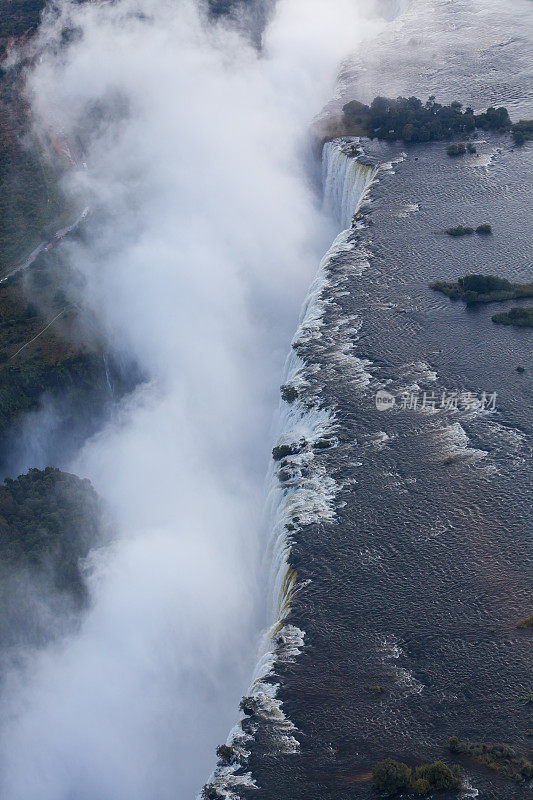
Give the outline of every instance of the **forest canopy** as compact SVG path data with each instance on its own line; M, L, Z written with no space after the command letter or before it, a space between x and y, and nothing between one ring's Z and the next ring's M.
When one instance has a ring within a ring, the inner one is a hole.
M101 502L89 481L48 466L45 470L32 469L15 479L7 478L0 488L0 563L37 570L51 570L56 588L83 598L85 589L79 566L80 559L86 556L91 548L101 541Z

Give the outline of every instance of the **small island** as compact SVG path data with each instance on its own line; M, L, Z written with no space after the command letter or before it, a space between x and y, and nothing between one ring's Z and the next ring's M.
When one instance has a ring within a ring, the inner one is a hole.
M402 140L407 143L449 140L461 136L467 138L474 135L476 129L512 134L517 145L533 138L533 120L522 120L513 125L506 107L491 107L477 115L471 107L464 108L460 102L454 101L447 106L436 102L435 96L430 96L425 103L417 97L399 97L393 99L377 95L369 106L355 99L343 105L342 114L329 116L314 124L315 135L322 143L343 136L356 136L382 139L390 141ZM453 142L446 150L450 156L477 153L474 143Z
M501 312L493 315L492 320L494 323L519 327L533 327L533 306L529 306L525 307L514 307L506 312Z
M465 742L454 736L449 739L448 747L451 753L463 755L480 764L498 773L503 777L519 782L533 778L533 764L526 758L508 745L502 744L489 744L481 742Z
M526 141L533 139L533 120L521 120L512 126L512 133L515 144L522 145Z
M453 300L461 300L469 306L479 303L488 303L526 297L533 297L533 283L514 283L502 278L493 275L471 274L452 282L437 281L428 285L431 289L442 292ZM506 324L515 324L508 321Z
M372 772L372 784L379 792L383 792L389 795L395 795L401 792L416 795L425 795L433 791L459 790L462 785L462 777L458 766L450 767L440 761L426 764L413 768L404 763L388 758L376 765Z
M475 233L482 235L488 235L492 233L492 229L491 225L487 223L483 223L474 228L470 226L465 226L461 224L446 229L445 233L453 237L458 237Z

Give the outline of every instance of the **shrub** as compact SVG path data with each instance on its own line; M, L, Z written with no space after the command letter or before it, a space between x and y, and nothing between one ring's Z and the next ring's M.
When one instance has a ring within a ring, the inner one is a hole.
M447 146L446 152L450 156L457 156L466 153L466 146L462 143L453 143Z
M413 791L415 794L422 795L427 793L432 789L428 781L422 778L418 778L420 779L415 780L412 786Z
M433 789L441 790L458 789L461 785L461 775L457 766L453 770L441 761L438 761L431 764L427 764L416 768L415 775L415 779L423 779L427 781Z
M459 743L459 739L457 736L453 736L449 739L448 746L450 751L453 752L458 752Z
M490 224L486 223L482 224L480 224L476 229L476 233L481 234L490 234L492 233L492 229Z
M468 152L472 154L475 153L477 153L477 149L473 143L469 142L468 142L466 146Z
M454 237L461 236L474 233L474 228L467 226L459 225L457 226L448 228L445 232L449 235Z
M533 628L533 614L521 621L517 624L517 628L523 629L532 628ZM522 366L521 371L524 371L524 368ZM519 369L517 366L517 370Z
M410 786L412 774L411 769L404 763L388 758L376 765L372 772L372 782L376 789L392 794Z

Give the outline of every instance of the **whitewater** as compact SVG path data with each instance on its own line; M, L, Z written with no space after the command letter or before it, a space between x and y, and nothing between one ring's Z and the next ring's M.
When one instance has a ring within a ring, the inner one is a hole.
M351 138L325 143L323 150L323 207L342 228L323 258L304 302L282 376L281 399L275 424L274 455L269 468L264 526L268 543L265 559L270 576L269 584L271 628L264 634L259 659L247 694L249 710L231 731L226 744L234 750L231 763L217 767L207 783L207 794L238 800L238 787L259 788L252 773L246 771L250 745L260 728L262 737L267 729L273 750L289 754L298 752L297 729L284 712L282 701L277 697L276 667L292 663L300 654L305 644L305 631L287 621L291 613L291 602L301 587L297 571L291 564L291 551L294 539L306 526L334 519L336 497L340 488L322 463L321 452L337 447L335 408L324 406L317 383L318 364L299 355L299 348L321 341L324 315L333 284L330 271L334 258L355 249L354 228L364 225L356 219L380 168L359 162L355 154L360 140Z

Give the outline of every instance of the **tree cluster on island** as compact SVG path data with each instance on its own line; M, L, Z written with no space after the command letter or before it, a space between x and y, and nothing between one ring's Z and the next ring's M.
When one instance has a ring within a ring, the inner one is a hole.
M402 140L407 143L438 141L449 139L457 135L471 136L477 128L502 133L512 132L518 144L533 137L533 121L523 120L513 125L506 107L490 107L484 112L476 115L471 107L464 108L460 102L454 101L447 106L436 102L435 96L430 96L425 103L414 96L407 98L401 96L394 99L378 96L368 106L354 99L343 106L343 119L347 129L354 129L356 135L366 136L391 141ZM476 152L475 145L450 144L449 155L458 155L468 151Z
M525 297L533 297L533 283L514 283L507 280L493 275L470 274L453 282L436 281L429 285L431 289L442 292L453 300L461 300L468 305L473 305L477 303L489 303Z
M376 765L372 772L372 783L377 790L391 796L402 794L426 795L430 792L437 791L455 791L460 789L462 785L462 777L458 766L451 767L440 761L421 765L413 768L404 763L388 758Z
M516 144L520 145L527 141L533 139L533 120L521 120L517 123L513 124L512 129L513 137Z
M444 232L453 237L458 237L475 233L482 235L488 235L492 233L492 226L488 223L479 224L476 228L469 226L465 226L461 224L446 229Z
M533 306L529 306L527 307L514 307L508 311L495 314L491 318L494 323L507 325L511 325L517 327L533 327Z
M505 744L489 744L481 742L468 742L460 740L456 735L449 739L448 746L450 752L465 756L507 778L520 783L533 778L533 764L513 748Z

